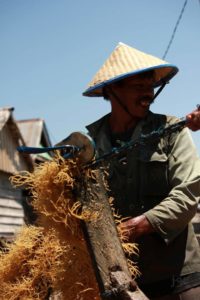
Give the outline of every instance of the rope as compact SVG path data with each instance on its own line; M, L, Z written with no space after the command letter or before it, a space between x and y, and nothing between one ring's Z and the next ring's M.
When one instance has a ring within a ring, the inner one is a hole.
M187 4L188 0L185 0L184 4L183 5L182 9L177 21L175 26L171 37L165 52L162 58L165 59L170 48L174 39L178 26L183 15L185 8Z

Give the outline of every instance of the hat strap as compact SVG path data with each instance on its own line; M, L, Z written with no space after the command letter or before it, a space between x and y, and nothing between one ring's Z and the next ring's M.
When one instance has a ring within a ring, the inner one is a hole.
M155 94L153 98L154 101L155 99L158 95L159 95L166 85L167 83L168 85L168 82L164 82L160 87L158 90Z
M122 100L121 101L120 97L118 97L114 91L113 92L112 88L109 87L109 92L115 99L118 103L119 105L120 103L120 105L127 114L131 117L134 117L132 115L124 104Z

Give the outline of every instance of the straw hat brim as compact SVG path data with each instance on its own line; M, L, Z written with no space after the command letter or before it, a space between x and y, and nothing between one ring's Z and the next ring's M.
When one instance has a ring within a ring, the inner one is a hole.
M117 76L106 81L100 83L88 88L83 93L84 96L95 97L102 97L103 95L103 89L104 87L113 83L124 79L130 77L146 72L153 70L155 71L154 82L154 88L158 87L167 82L178 73L178 69L175 65L169 64L162 65L164 64L160 65L159 65L135 71L130 72Z

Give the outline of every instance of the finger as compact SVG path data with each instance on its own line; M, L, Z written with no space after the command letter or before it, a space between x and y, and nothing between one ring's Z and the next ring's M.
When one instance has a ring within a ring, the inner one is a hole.
M127 224L120 225L120 229L123 230L132 230L130 229L134 228L136 227L132 224L129 224L125 223Z

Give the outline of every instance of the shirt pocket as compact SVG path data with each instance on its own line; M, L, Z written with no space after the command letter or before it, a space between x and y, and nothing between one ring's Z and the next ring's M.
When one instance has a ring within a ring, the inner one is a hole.
M168 173L168 158L166 154L160 151L150 152L146 151L142 153L141 153L139 157L140 171L140 191L141 195L150 196L161 196L161 198L166 196L169 192Z

